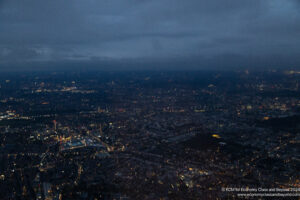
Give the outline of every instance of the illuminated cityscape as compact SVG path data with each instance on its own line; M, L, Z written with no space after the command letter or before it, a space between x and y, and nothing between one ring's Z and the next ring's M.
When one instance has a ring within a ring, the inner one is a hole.
M300 199L300 22L300 0L80 0L0 0L0 200L214 200L259 200Z
M243 186L251 188L299 188L299 133L300 105L298 81L300 77L298 73L279 71L251 72L247 71L226 72L208 71L193 72L122 72L68 73L58 72L48 73L2 74L0 82L0 129L1 133L0 160L0 185L2 197L6 199L200 199L221 199L235 196L234 192L222 192L221 188Z

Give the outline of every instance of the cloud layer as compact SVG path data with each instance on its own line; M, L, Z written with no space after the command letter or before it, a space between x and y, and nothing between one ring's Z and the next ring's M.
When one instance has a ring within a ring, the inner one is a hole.
M31 0L22 1L16 0L0 0L0 70L13 66L19 69L40 68L54 68L64 66L69 67L73 65L85 67L127 69L161 67L168 69L183 69L222 68L226 69L244 67L300 67L300 38L300 3L296 0L244 0L228 0L224 1L214 0L191 0L187 1L177 0L77 0L53 0L49 1Z

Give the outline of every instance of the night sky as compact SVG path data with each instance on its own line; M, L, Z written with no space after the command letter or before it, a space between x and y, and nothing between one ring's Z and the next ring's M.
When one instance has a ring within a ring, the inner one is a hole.
M16 70L71 69L79 68L94 69L114 69L118 70L147 69L235 69L251 68L256 69L279 68L300 68L300 0L294 0L45 0L0 0L0 70Z

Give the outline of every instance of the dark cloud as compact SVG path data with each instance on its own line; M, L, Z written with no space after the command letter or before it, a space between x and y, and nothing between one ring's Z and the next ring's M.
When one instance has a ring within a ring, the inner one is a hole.
M191 0L187 1L177 0L84 0L53 0L49 1L31 0L24 1L14 0L0 1L0 70L12 66L23 69L38 66L48 68L66 66L87 66L93 68L104 68L108 66L118 69L135 68L147 68L160 67L172 69L192 68L190 69L206 68L271 67L299 67L300 42L298 38L300 34L300 5L298 0L244 0L228 0L224 1L214 0Z

